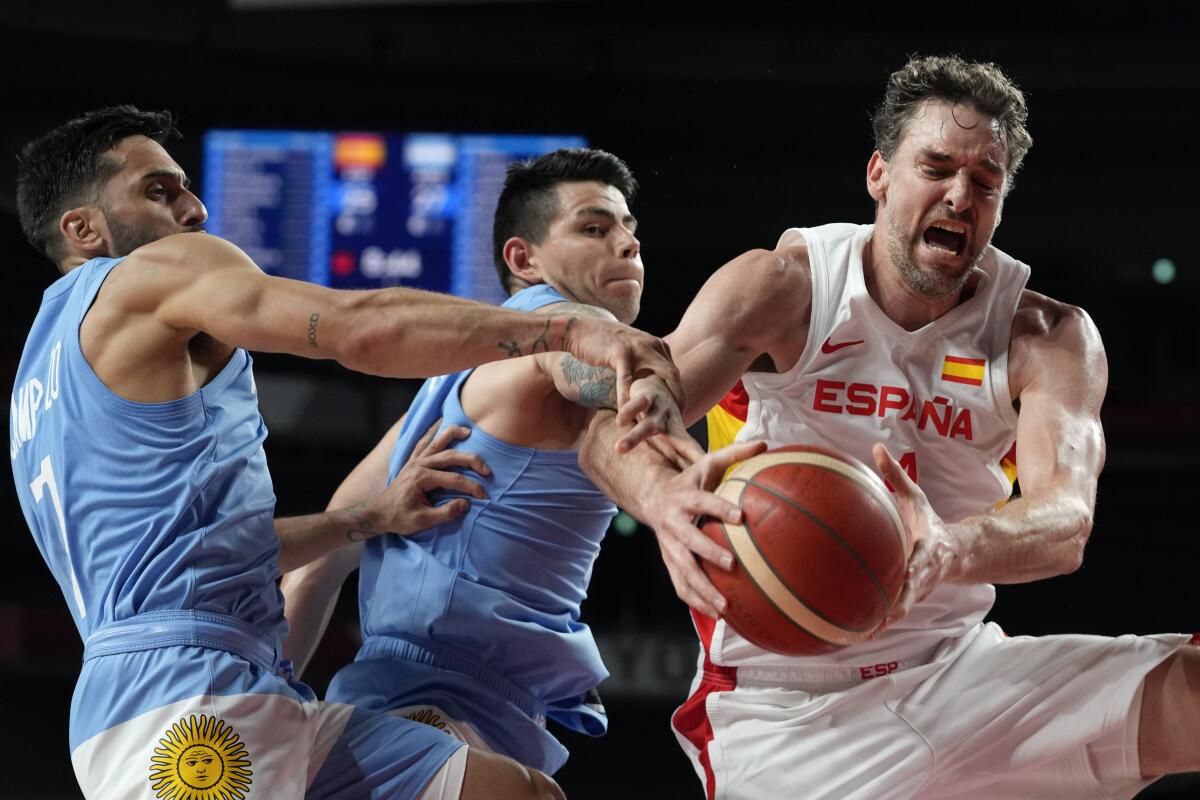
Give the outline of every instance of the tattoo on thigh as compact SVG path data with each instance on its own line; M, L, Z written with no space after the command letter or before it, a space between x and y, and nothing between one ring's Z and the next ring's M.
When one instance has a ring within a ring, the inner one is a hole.
M318 312L314 312L310 315L307 338L310 346L315 348L318 346L317 333L317 326L320 316Z

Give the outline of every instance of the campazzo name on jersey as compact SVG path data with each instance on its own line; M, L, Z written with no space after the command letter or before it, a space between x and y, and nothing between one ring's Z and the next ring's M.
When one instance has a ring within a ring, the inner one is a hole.
M24 445L36 436L40 416L51 410L59 397L60 389L59 379L62 345L61 339L52 348L44 378L32 377L19 386L15 387L10 402L10 460L14 460Z

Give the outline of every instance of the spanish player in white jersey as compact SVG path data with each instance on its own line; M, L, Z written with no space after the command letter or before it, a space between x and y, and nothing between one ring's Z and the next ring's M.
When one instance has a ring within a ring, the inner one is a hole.
M705 284L668 340L684 378L689 423L709 413L710 447L817 443L873 464L891 486L914 545L903 592L874 640L819 657L785 657L754 647L719 619L725 603L697 565L696 557L729 567L733 557L694 528L695 514L735 518L734 508L708 492L720 477L712 452L691 464L668 446L643 444L619 461L611 448L619 433L611 413L594 420L584 451L585 469L616 501L654 527L677 594L690 605L703 648L692 695L671 719L677 736L711 798L1053 798L1132 797L1158 775L1200 770L1200 651L1186 635L1009 637L984 619L994 600L993 584L1035 581L1078 569L1092 526L1097 480L1106 457L1100 410L1107 384L1107 363L1098 330L1084 311L1024 288L1030 269L989 244L1021 161L1031 144L1023 94L995 65L931 56L914 59L893 74L874 118L875 149L867 164L865 187L877 206L874 225L833 225L785 231L775 250L750 251L721 268ZM1020 495L1009 499L1019 470Z

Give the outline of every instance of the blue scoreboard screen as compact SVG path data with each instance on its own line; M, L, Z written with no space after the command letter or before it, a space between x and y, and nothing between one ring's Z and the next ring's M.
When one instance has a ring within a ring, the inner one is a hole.
M583 137L569 136L213 130L204 137L203 200L210 214L205 229L237 244L266 272L338 288L373 288L403 285L496 302L505 299L492 264L491 235L493 213L509 164L563 147L586 147Z

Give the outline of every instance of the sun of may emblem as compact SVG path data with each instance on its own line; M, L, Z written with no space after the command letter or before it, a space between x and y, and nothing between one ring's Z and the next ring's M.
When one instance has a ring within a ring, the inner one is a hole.
M151 758L150 780L157 797L163 800L244 800L251 783L251 763L245 747L231 727L214 717L192 715L173 724L160 741Z

